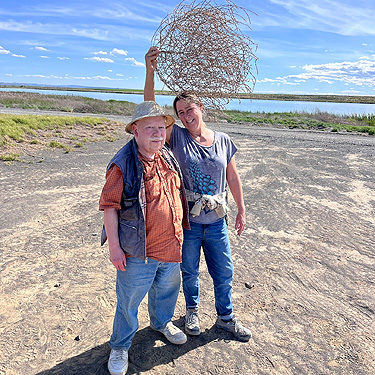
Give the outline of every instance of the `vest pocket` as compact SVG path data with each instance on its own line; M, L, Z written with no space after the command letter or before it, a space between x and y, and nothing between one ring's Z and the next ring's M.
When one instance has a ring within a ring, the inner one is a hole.
M140 245L140 236L137 225L137 221L132 222L126 221L119 219L119 235L120 245L123 250L128 254L132 256L136 256L143 255L143 249Z
M128 255L140 258L144 258L145 246L145 231L142 212L141 213L141 208L137 199L123 199L122 209L119 212L119 238L121 247Z
M138 210L139 208L137 204L137 200L135 199L123 199L123 207L119 212L119 218L125 220L137 220L138 216Z

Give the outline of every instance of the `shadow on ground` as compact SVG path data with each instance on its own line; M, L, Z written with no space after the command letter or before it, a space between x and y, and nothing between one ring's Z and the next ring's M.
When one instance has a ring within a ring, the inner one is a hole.
M213 341L235 340L231 334L216 328L214 324L210 329L207 329L198 336L193 337L189 336L186 344L178 346L170 343L159 333L148 327L138 331L133 340L132 346L129 351L129 367L126 375L137 374L148 371L160 365L171 363L176 359L199 347L201 347ZM35 375L108 375L107 363L110 351L109 342L95 347L77 356L68 359L50 369L41 372ZM181 318L173 323L177 326L182 327L183 323L183 318ZM160 340L164 343L160 346Z

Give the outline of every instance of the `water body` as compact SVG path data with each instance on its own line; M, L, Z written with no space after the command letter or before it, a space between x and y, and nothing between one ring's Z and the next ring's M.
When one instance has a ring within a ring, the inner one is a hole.
M241 101L233 100L225 107L229 110L238 110L256 113L257 112L273 113L278 112L302 112L313 113L317 111L326 112L337 115L375 115L375 104L342 103L322 102L286 101L268 100L242 99ZM103 100L107 100L130 101L138 104L143 101L143 94L124 94L97 92L64 91L56 90L46 90L9 88L0 88L0 91L15 91L36 92L41 94L62 95L75 95L88 97ZM156 101L161 105L172 105L174 96L156 95Z

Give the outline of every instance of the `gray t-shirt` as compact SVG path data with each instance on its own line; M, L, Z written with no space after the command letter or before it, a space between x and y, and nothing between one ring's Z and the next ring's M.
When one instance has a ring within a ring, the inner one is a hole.
M226 190L226 169L228 164L237 150L236 146L227 134L220 132L214 132L214 143L210 146L204 146L193 140L186 128L179 127L175 124L172 131L170 142L170 147L181 168L184 180L185 189L201 194L214 195L221 193ZM220 219L216 212L205 208L199 216L193 217L190 214L190 221L203 224L212 223ZM189 202L190 210L194 203Z

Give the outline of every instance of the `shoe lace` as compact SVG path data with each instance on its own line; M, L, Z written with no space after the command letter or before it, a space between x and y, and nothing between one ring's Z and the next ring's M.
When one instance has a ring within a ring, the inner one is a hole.
M233 318L234 324L234 328L236 333L237 332L242 335L246 335L248 334L247 330L241 323L237 318Z
M117 362L121 362L125 360L126 358L126 351L124 350L115 350L112 356L112 361L116 363Z
M170 322L166 325L166 329L169 334L173 335L179 332L179 329L171 322Z
M193 310L188 311L186 319L187 324L194 324L198 323L199 318L198 317L198 312Z

